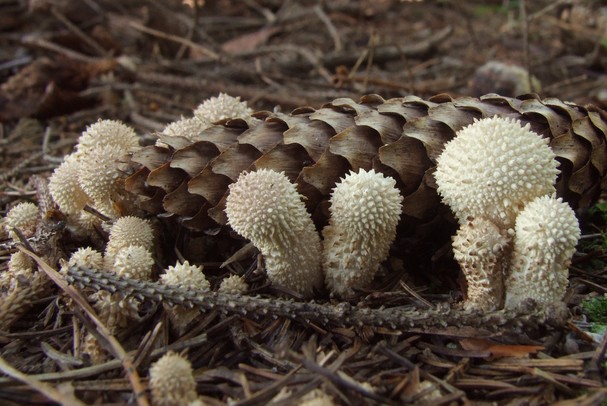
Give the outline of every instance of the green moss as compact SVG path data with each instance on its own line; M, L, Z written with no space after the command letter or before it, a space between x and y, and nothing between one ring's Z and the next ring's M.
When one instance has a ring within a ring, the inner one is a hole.
M607 324L607 298L603 297L595 297L590 299L589 299L582 302L581 305L590 322L602 324Z

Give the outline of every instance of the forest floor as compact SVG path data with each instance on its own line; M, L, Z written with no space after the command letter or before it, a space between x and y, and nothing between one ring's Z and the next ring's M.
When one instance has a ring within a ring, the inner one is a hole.
M414 95L427 99L438 94L478 97L490 93L513 97L527 93L603 108L607 106L607 8L597 1L428 1L368 0L348 1L200 0L195 4L154 0L111 1L107 0L0 0L0 211L4 214L18 202L38 198L31 175L48 176L72 150L83 130L99 119L118 119L133 127L148 144L169 123L189 114L204 100L221 92L240 97L253 109L287 113L300 106L318 108L336 98L358 99L368 93L388 98ZM78 352L77 338L83 321L60 306L61 291L56 287L35 302L31 310L8 329L0 325L0 372L14 377L0 377L0 404L46 404L52 399L69 405L76 397L89 404L144 404L149 393L137 398L132 393L147 386L148 366L169 349L183 351L194 366L198 392L207 404L294 404L313 389L320 388L338 404L605 404L607 297L607 203L599 202L583 214L584 235L573 262L566 301L574 318L564 327L530 337L524 334L484 340L433 332L404 333L386 328L320 326L285 318L252 321L210 313L201 315L199 324L179 337L168 330L161 306L148 306L140 321L117 336L136 368L125 373L115 355L95 366ZM397 292L371 292L365 304L379 308L385 299L396 305L418 301L427 303L422 286L405 286ZM0 272L5 272L13 247L6 236L0 252ZM442 291L443 298L462 294ZM458 286L451 275L449 287Z

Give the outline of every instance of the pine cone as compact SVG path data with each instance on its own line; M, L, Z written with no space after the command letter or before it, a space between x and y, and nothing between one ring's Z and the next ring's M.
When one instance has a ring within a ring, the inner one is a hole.
M599 197L603 180L607 171L607 115L596 107L584 107L551 98L542 100L530 95L515 99L492 94L478 98L463 97L454 99L442 93L426 101L414 96L386 100L376 95L363 96L359 103L345 98L335 100L316 110L310 107L297 108L291 114L258 112L253 116L264 121L250 129L244 120L227 120L203 131L195 143L181 137L160 136L160 140L169 147L152 146L144 148L132 156L134 173L126 179L126 189L140 196L140 206L151 213L178 216L185 226L196 231L226 223L224 211L227 186L236 180L241 171L267 168L285 172L307 199L305 204L319 226L326 223L328 198L336 182L350 170L373 169L395 178L404 198L402 222L426 223L438 216L440 203L433 174L437 157L441 153L444 144L455 136L455 132L479 118L494 116L512 117L531 125L532 130L547 138L560 163L557 193L575 208L589 206Z

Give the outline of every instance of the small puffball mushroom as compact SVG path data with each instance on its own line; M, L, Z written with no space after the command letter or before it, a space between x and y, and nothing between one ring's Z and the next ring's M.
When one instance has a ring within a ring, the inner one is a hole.
M222 280L218 290L220 292L232 294L241 294L245 293L248 289L248 284L245 282L244 278L238 275L230 275Z
M77 150L74 155L79 159L87 159L92 156L98 155L100 148L111 146L115 147L124 153L128 152L139 147L139 139L134 130L120 121L110 120L100 120L95 123L87 127L87 128L78 139Z
M4 227L9 234L9 238L18 239L17 235L13 230L16 228L20 230L23 235L27 238L34 236L40 218L39 209L35 204L28 202L21 202L16 205L11 209L10 209L6 215Z
M295 187L284 174L271 170L262 169L255 172L242 173L236 182L230 185L225 209L229 225L239 234L250 240L261 252L265 258L267 275L273 283L293 290L307 297L311 297L314 289L321 288L323 281L320 259L320 238L300 196Z
M297 406L335 406L335 403L332 397L322 390L320 389L314 389L303 396L297 404Z
M124 158L124 152L122 147L114 145L105 145L97 148L94 153L79 161L79 168L78 173L79 185L88 197L93 201L95 208L107 215L115 218L117 214L113 204L115 198L121 190L120 180L122 175L119 163L119 160Z
M148 251L145 247L137 245L133 245L120 249L116 255L115 254L114 265L112 271L122 277L140 280L151 280L152 272L152 268L154 264L154 260L150 251Z
M172 286L200 291L210 291L210 285L203 272L203 267L190 264L186 260L183 264L178 263L173 266L169 266L165 273L160 276L161 283L168 286Z
M103 269L103 257L101 253L95 250L90 247L83 247L76 250L70 257L67 265L70 267L77 267L97 269Z
M580 237L580 228L574 212L568 204L559 198L544 196L536 199L527 205L516 220L514 246L510 270L506 280L506 308L513 308L526 299L531 298L541 304L548 304L561 301L565 294L568 282L568 269L578 241Z
M182 264L177 264L174 266L169 266L165 273L160 276L160 282L164 285L194 290L200 292L210 291L210 284L204 275L202 266L191 265L187 260ZM182 306L175 306L164 304L164 308L168 315L172 325L179 335L183 333L191 322L199 315L198 309L188 309Z
M194 110L194 116L202 121L210 124L224 119L235 118L241 118L247 121L251 120L251 115L254 111L248 107L246 102L240 101L240 97L233 97L224 93L220 93L217 97L212 97L206 100Z
M149 382L152 395L152 404L155 406L180 406L187 405L197 400L196 383L193 374L193 370L190 362L182 356L173 352L168 352L151 366L149 370L150 377Z
M169 124L163 129L162 134L170 136L179 136L184 137L189 140L195 142L197 138L201 131L207 128L211 125L210 122L202 120L197 117L182 118L183 117L179 120Z
M68 156L64 162L58 167L54 171L50 178L48 187L54 201L58 204L61 211L65 214L75 216L79 215L81 211L91 200L82 189L79 182L79 176L80 162L72 156Z
M133 216L124 216L116 220L110 229L109 236L109 240L105 252L105 264L111 266L114 264L114 260L116 255L120 250L129 246L139 246L143 247L147 250L151 251L153 247L154 235L153 229L149 221Z
M453 239L453 247L454 255L462 270L467 282L467 299L464 305L466 309L472 310L491 311L502 307L504 292L503 272L506 266L505 253L509 248L510 238L507 233L488 220L483 218L470 220L462 225Z
M499 228L508 229L513 227L517 215L527 203L537 197L553 193L558 171L554 153L548 145L548 141L531 130L529 124L522 126L518 121L508 118L493 117L479 120L457 132L456 137L447 143L444 150L438 159L435 175L439 193L461 223L469 217L483 217L494 222Z
M90 360L91 364L98 365L102 363L107 361L107 354L99 342L94 335L90 333L86 333L82 339L81 349L82 353L88 355Z
M361 170L357 173L351 172L336 185L331 196L331 216L329 224L323 231L323 254L324 258L323 267L327 284L331 291L339 296L351 295L354 288L366 288L373 279L381 263L388 257L389 249L394 240L402 209L402 197L395 185L395 180L371 169L370 171Z
M31 279L35 271L35 263L29 256L20 251L18 251L11 254L8 264L8 269L4 272L0 273L0 290L11 292L19 288L19 286Z

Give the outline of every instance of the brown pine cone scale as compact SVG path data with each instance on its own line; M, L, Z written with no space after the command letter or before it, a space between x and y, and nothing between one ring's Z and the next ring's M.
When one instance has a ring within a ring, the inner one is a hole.
M477 119L496 115L515 118L548 140L561 165L556 192L575 208L589 206L599 197L607 169L607 115L593 106L580 106L553 98L541 100L535 96L512 98L491 94L477 98L463 97L454 99L442 93L427 100L412 96L386 100L376 95L363 96L358 103L350 99L336 99L317 110L302 106L289 114L262 112L254 113L261 122L251 128L242 120L227 120L201 132L196 143L181 137L160 136L160 141L169 147L153 146L145 147L132 156L134 173L125 180L126 189L140 196L140 206L149 213L177 216L184 225L196 231L226 223L224 208L228 187L243 171L267 168L285 172L306 198L305 203L319 225L326 221L328 198L333 187L349 170L374 169L395 178L404 198L403 221L430 222L437 214L440 203L433 175L436 161L446 142L452 139L457 131Z

